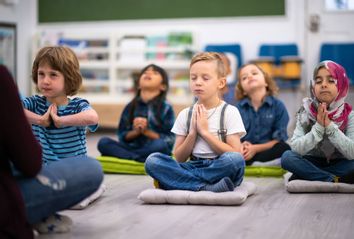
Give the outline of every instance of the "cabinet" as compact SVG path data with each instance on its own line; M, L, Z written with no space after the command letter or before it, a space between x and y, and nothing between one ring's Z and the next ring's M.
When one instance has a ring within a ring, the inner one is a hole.
M117 123L123 108L134 96L134 82L137 78L142 68L152 63L158 65L166 70L169 76L170 89L167 95L167 99L174 107L176 114L183 108L192 104L193 98L189 90L189 65L191 57L198 49L195 36L190 32L169 32L161 34L130 34L120 33L98 34L89 33L85 34L58 32L51 32L41 31L38 35L35 50L46 45L65 45L71 47L76 54L80 62L80 68L83 78L83 83L78 95L88 100L98 112L100 117L100 125L104 127L117 127Z

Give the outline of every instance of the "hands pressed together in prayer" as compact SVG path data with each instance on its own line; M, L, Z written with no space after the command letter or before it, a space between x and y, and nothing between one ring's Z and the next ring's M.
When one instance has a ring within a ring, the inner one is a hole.
M330 123L331 121L328 116L327 105L326 103L320 103L317 110L317 122L324 127L327 127Z

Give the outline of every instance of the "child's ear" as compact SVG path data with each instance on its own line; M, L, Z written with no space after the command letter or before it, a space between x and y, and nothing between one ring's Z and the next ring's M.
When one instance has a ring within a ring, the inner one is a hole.
M219 89L223 89L226 85L226 77L222 77L221 79L220 77L219 84Z
M166 85L162 84L160 86L160 90L162 91L166 91L167 88Z

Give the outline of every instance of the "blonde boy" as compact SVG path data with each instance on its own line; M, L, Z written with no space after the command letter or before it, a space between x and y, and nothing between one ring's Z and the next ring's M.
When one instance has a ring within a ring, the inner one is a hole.
M176 141L174 149L175 160L170 156L159 153L153 153L146 159L145 168L147 173L159 182L159 185L162 189L171 190L175 189L197 191L203 190L217 192L233 191L236 186L240 185L243 179L245 163L240 151L240 138L246 133L242 121L241 117L236 107L229 105L224 109L225 103L220 97L220 91L225 87L227 70L219 53L211 52L204 52L194 56L190 65L190 88L197 100L193 108L191 119L189 117L189 108L183 109L178 116L174 125L171 131L176 134ZM222 133L225 133L224 141L220 140ZM220 130L221 120L225 130Z

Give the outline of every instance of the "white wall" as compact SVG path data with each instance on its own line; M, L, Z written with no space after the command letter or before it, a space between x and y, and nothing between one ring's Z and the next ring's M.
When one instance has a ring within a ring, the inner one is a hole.
M144 32L153 32L183 31L190 30L196 32L199 46L202 50L205 45L213 43L238 43L242 45L243 61L246 62L257 57L259 45L263 43L282 43L295 42L298 44L301 56L303 56L304 36L305 32L304 21L304 0L286 0L286 16L254 17L242 17L195 19L184 19L150 20L108 21L79 23L37 24L37 1L33 0L18 0L16 5L4 5L5 0L0 0L0 21L16 23L18 40L17 51L17 72L19 88L24 93L29 93L30 85L30 67L32 60L31 52L33 36L36 31L42 29L48 29L64 31L94 32L98 34L103 34L115 31L119 31L135 33Z
M37 24L37 0L18 0L16 5L4 5L5 0L0 0L0 21L8 22L17 24L17 34L18 38L17 53L17 81L21 92L26 95L30 93L30 80L32 57L32 43L34 34L39 30L46 30L76 32L80 34L91 33L93 32L98 35L118 31L135 34L140 33L152 33L176 31L192 31L196 33L197 41L201 51L208 44L219 43L223 44L228 43L239 43L242 47L243 61L246 62L257 57L260 44L265 43L288 43L295 42L298 44L301 56L304 57L305 35L305 0L286 0L286 16L244 17L215 18L193 19L140 20L112 21L73 23ZM283 92L280 97L286 104L289 110L290 116L294 115L298 105L293 103L301 100L303 91L291 92ZM302 73L306 76L306 72ZM304 69L309 68L305 66Z
M309 54L317 56L319 53L319 49L309 49L308 40L308 34L306 26L307 10L308 0L286 0L286 16L246 17L212 18L196 19L182 19L148 20L106 21L95 22L73 23L37 24L37 0L13 0L17 4L11 5L5 5L6 0L0 0L0 22L17 23L17 81L21 92L25 94L30 94L30 80L32 57L32 43L34 34L39 30L46 29L46 30L75 32L79 34L84 33L107 34L118 31L135 34L144 33L152 33L176 31L192 31L196 33L198 45L201 51L207 44L218 43L239 43L242 47L243 61L246 62L257 57L260 44L265 43L285 43L294 42L298 44L301 57L306 60L303 66L303 78L302 82L306 82L312 70L315 59L310 62ZM299 92L285 91L280 94L280 98L286 103L292 119L301 101L301 99L306 92L306 84L304 84ZM349 97L351 102L354 97L354 93L352 92Z
M257 58L259 47L262 43L298 43L300 54L304 59L305 31L305 0L286 0L286 16L246 17L215 18L193 19L140 20L89 22L82 23L42 24L38 26L39 30L47 30L73 32L79 31L85 33L106 34L110 32L120 31L134 34L179 31L192 31L196 33L198 44L201 50L208 44L217 43L225 44L228 43L238 43L242 46L243 61L244 63L250 60ZM285 102L291 116L290 129L294 126L293 120L295 113L298 108L305 91L301 90L299 91L286 91L281 93L279 97ZM302 75L306 78L305 70ZM305 66L304 69L309 68Z
M6 0L0 0L0 22L15 23L17 26L17 81L20 91L25 94L29 93L30 86L31 62L31 55L30 55L32 36L36 30L37 24L37 1L29 0L22 0L12 1L16 4L5 4Z
M308 57L308 52L318 56L319 49L308 49L307 38L306 20L307 16L305 12L309 0L286 0L286 16L246 17L212 18L196 19L181 19L147 20L105 21L97 22L69 23L43 24L38 25L37 20L37 0L14 0L18 3L14 5L4 5L5 0L0 0L0 21L13 23L17 24L18 45L17 46L17 68L18 84L21 92L28 95L30 91L30 80L32 56L31 54L33 37L37 30L48 29L55 31L68 31L79 33L94 33L98 35L118 31L135 34L144 33L153 33L175 31L192 31L196 33L198 44L201 50L208 44L217 43L239 43L242 47L243 61L246 62L257 57L260 44L265 43L286 43L293 42L297 43L300 51L300 56L306 60L303 66L303 82L306 82L310 71L312 71L313 65L309 65ZM305 92L305 83L300 91L286 91L281 93L280 97L286 104L292 119L297 109ZM350 98L354 98L353 92Z
M162 32L190 30L196 32L201 49L206 45L212 43L240 43L242 47L244 62L257 57L259 45L263 43L282 43L297 42L301 50L304 43L304 0L286 0L286 16L252 17L213 18L195 19L137 20L115 21L88 22L84 23L43 24L39 25L39 29L49 29L67 31L77 31L79 28L81 32L89 32L105 33L115 31L119 31L135 33L144 32Z

